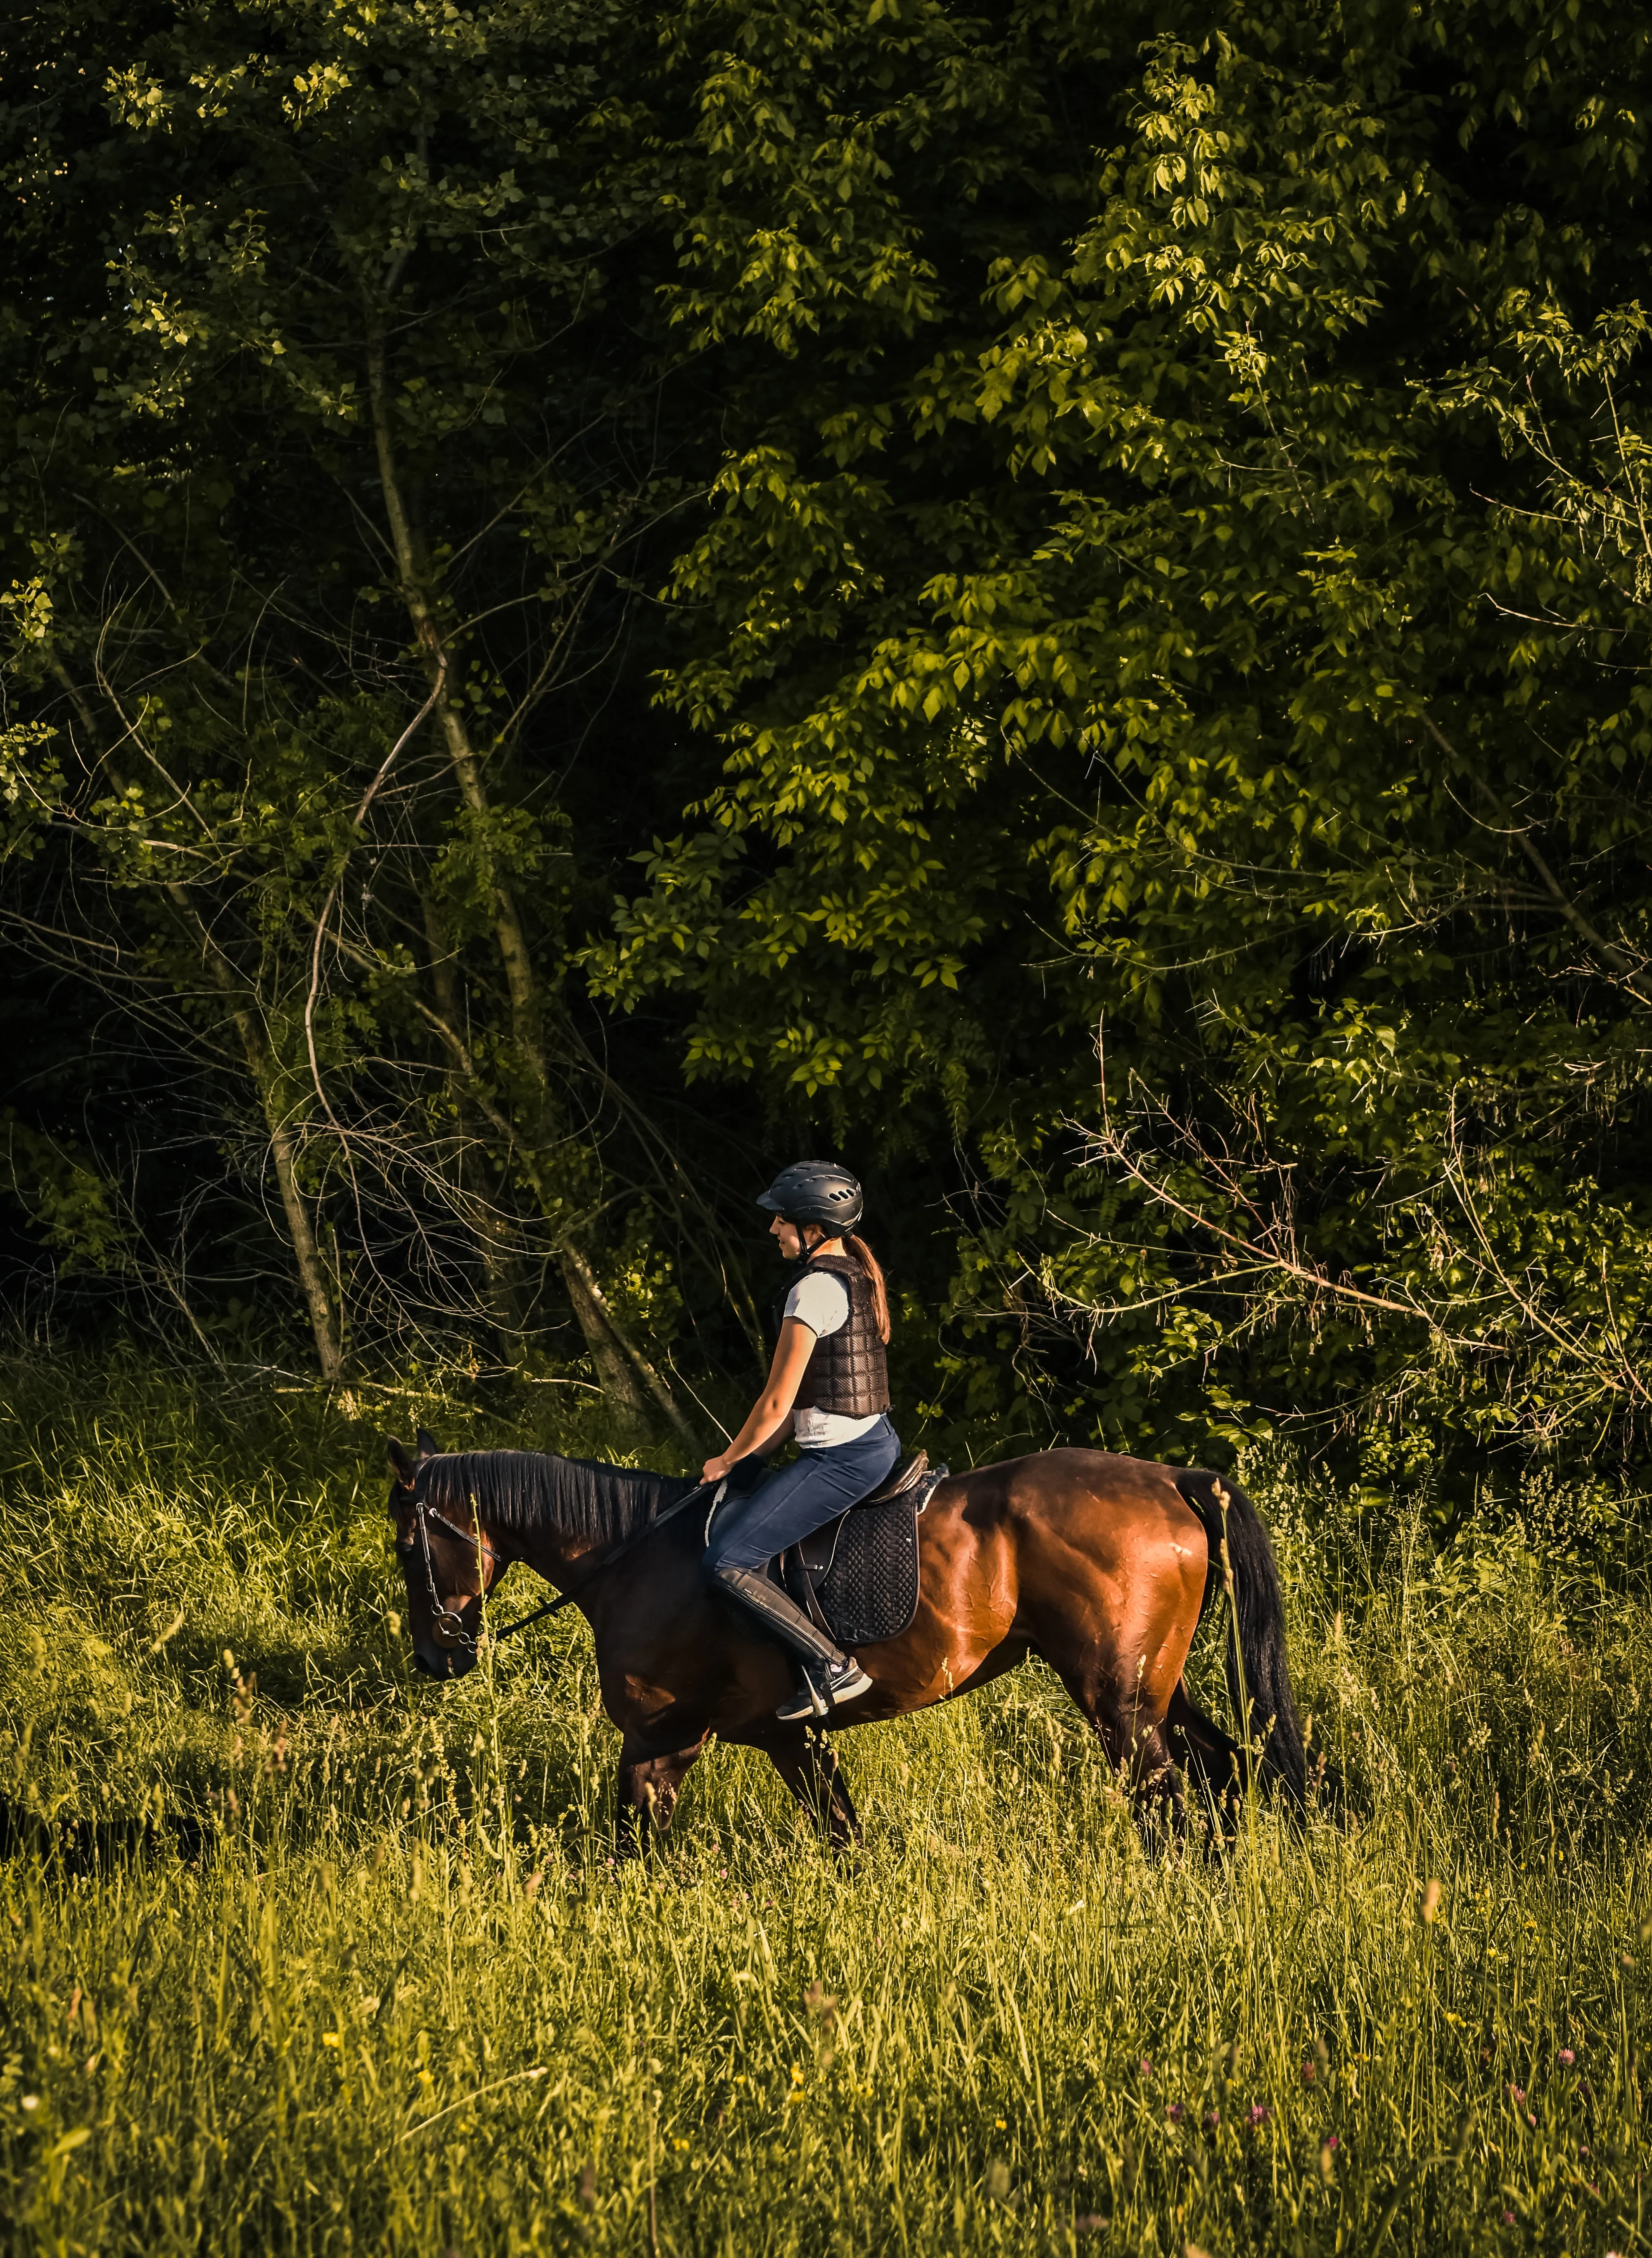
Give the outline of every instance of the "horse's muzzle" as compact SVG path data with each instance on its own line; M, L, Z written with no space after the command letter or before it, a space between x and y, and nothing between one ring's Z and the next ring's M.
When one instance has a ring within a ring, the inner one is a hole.
M415 1666L422 1674L443 1682L462 1677L474 1665L474 1656L456 1649L442 1651L439 1660L429 1660L422 1651L415 1647L414 1656Z

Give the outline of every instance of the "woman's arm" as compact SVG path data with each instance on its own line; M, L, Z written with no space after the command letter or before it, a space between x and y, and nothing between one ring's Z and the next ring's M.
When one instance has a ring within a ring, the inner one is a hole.
M797 1317L786 1317L783 1323L766 1386L739 1431L722 1453L704 1462L702 1479L707 1482L722 1480L741 1458L769 1450L790 1432L795 1398L817 1339L814 1331Z

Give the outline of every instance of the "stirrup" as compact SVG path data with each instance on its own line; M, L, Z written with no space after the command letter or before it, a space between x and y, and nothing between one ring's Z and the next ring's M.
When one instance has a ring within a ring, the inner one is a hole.
M828 1714L829 1704L809 1665L799 1664L798 1670L798 1684L791 1701L776 1713L789 1719L798 1715L822 1718Z
M840 1703L851 1702L872 1688L872 1680L852 1656L819 1672L806 1665L800 1667L801 1688L787 1701L779 1706L775 1714L783 1722L807 1722L828 1717Z

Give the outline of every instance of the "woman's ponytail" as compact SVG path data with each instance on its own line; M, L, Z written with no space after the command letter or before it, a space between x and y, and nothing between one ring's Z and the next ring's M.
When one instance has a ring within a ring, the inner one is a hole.
M844 1233L845 1248L859 1264L869 1283L875 1323L881 1340L887 1345L890 1336L890 1323L884 1276L878 1260L864 1239L854 1233Z

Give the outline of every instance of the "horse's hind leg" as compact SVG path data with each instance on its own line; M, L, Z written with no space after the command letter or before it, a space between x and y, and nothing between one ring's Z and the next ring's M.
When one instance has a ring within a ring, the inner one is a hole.
M1182 1837L1186 1816L1181 1790L1161 1715L1155 1713L1141 1686L1142 1672L1124 1690L1101 1679L1088 1658L1077 1667L1067 1667L1049 1658L1071 1697L1098 1737L1110 1768L1129 1789L1145 1847L1152 1851Z
M1226 1847L1233 1839L1237 1814L1243 1799L1243 1752L1237 1743L1192 1702L1183 1682L1179 1681L1171 1699L1166 1717L1166 1730L1171 1751L1181 1763L1205 1814L1214 1841Z
M791 1794L836 1856L862 1841L860 1820L835 1749L825 1736L807 1729L768 1747L770 1758Z
M1184 1842L1187 1830L1185 1804L1181 1779L1172 1756L1166 1730L1161 1726L1138 1738L1130 1768L1134 1812L1144 1848L1152 1857Z
M627 1741L621 1747L616 1803L617 1855L625 1859L645 1853L656 1829L662 1835L670 1828L683 1778L702 1750L703 1742L668 1754L648 1754Z

